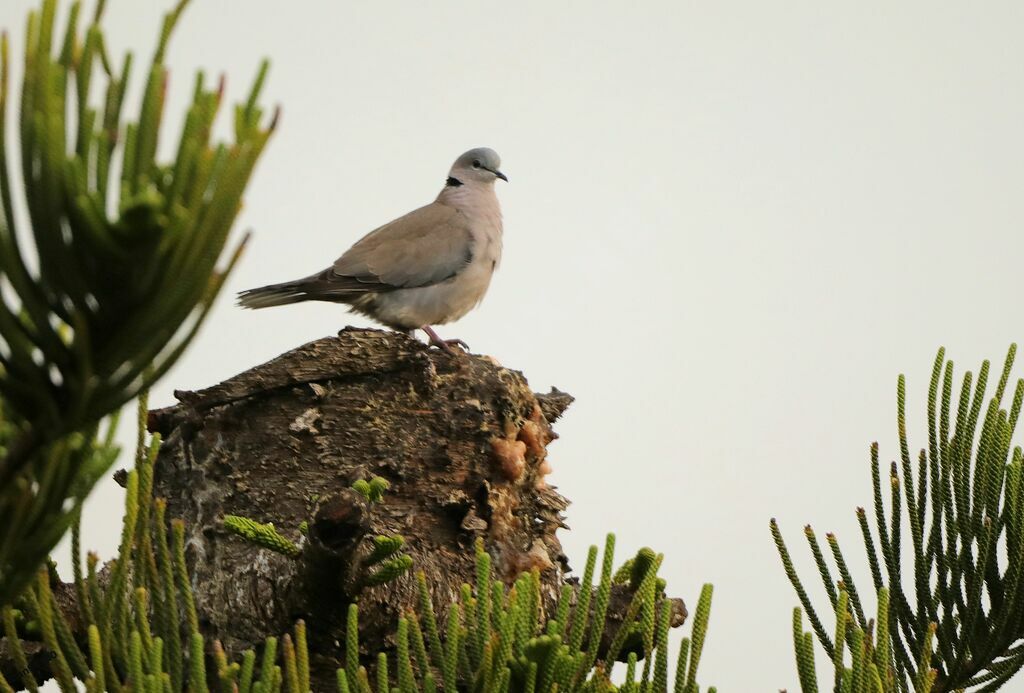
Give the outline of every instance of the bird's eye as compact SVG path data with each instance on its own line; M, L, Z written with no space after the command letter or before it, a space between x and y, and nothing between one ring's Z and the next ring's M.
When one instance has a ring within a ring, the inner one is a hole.
M479 160L475 160L472 162L472 166L475 168L480 168L481 166L481 164Z

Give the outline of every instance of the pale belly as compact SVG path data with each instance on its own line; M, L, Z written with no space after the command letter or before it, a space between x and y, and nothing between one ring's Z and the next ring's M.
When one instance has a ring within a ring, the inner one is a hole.
M424 326L444 324L458 320L480 303L487 291L493 273L492 268L479 264L465 270L454 278L442 283L426 287L399 290L367 296L352 308L367 315L382 323L400 329L416 329Z

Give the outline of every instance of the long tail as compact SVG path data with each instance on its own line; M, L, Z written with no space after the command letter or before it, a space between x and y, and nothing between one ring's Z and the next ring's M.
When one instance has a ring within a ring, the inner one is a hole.
M256 309L289 304L308 300L310 296L305 289L305 281L293 281L255 288L239 292L237 304L243 308Z

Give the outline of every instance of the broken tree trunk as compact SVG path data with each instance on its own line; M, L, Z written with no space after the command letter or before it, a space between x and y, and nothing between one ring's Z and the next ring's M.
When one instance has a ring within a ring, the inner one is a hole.
M550 426L573 399L565 393L533 394L521 373L500 367L488 357L445 354L395 332L347 329L335 337L312 342L201 392L176 392L181 404L150 413L149 428L165 437L156 466L155 494L167 498L169 515L185 519L188 535L187 549L199 613L207 633L235 652L288 629L298 617L308 621L312 654L320 657L326 674L334 671L348 604L359 599L361 640L370 651L387 646L399 615L417 604L415 577L411 572L381 586L366 586L364 560L376 535L401 535L416 571L424 571L439 612L456 599L461 585L475 580L474 543L482 538L497 574L509 582L522 572L538 567L547 598L555 598L568 567L556 534L568 502L546 483L548 443L556 437ZM225 530L224 515L238 515L269 524L303 548L297 559L262 549ZM350 487L355 481L383 477L390 485L382 502L372 504Z
M566 393L533 394L521 373L503 368L488 357L443 353L393 331L344 329L337 337L316 340L204 391L176 393L180 405L150 412L148 428L164 437L154 472L154 495L165 497L169 516L185 520L187 555L201 628L209 643L218 638L232 655L289 630L299 617L307 621L313 690L333 690L335 668L341 664L347 607L359 603L359 636L364 655L391 648L398 616L417 605L416 572L423 571L441 623L463 584L476 582L474 546L479 540L490 554L494 573L509 583L522 572L538 569L547 609L567 583L575 585L557 537L568 502L543 480L549 469L547 446L556 436L550 426L573 401ZM413 559L413 570L381 585L368 584L367 557L378 535L403 536L402 551ZM227 514L271 524L298 547L291 556L263 549L224 528ZM625 621L634 590L628 583L613 584L599 649L602 654ZM85 648L84 624L78 622L74 587L58 581L53 587L76 640ZM30 669L39 681L49 678L51 653L33 640L22 640ZM372 502L351 486L378 476L390 483L382 501ZM9 680L18 672L5 638L0 638L0 669ZM671 627L681 626L687 615L682 600L671 598ZM621 654L640 645L626 643Z

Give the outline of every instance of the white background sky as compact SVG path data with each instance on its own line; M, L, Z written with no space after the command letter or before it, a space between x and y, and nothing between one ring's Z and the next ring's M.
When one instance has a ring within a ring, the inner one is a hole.
M946 344L960 371L987 357L1001 361L1009 342L1020 339L1024 147L1024 6L1013 3L856 3L658 2L372 3L194 0L167 56L173 72L167 122L176 138L195 69L229 73L229 98L242 98L262 56L273 58L265 102L283 104L284 116L253 181L238 228L254 229L252 244L195 345L153 394L154 405L170 405L172 389L204 387L346 325L369 325L328 303L250 312L232 307L234 291L320 270L366 231L434 198L454 157L473 146L499 150L511 184L498 186L506 221L505 258L482 307L443 331L525 373L538 392L555 385L577 396L550 451L556 485L573 501L563 542L578 569L588 546L614 530L623 559L645 544L664 552L669 591L695 605L701 583L715 583L715 598L701 679L726 691L797 690L790 634L791 609L797 602L779 565L766 525L776 515L807 570L800 528L808 520L822 533L835 529L860 567L854 507L870 504L868 445L878 439L886 461L896 455L895 376L908 374L913 447L923 446L924 395L935 349ZM106 27L116 55L131 47L148 61L164 2L109 1ZM95 492L86 512L86 544L112 555L120 516L120 490L108 482ZM11 28L17 56L29 0L3 0L0 26Z

